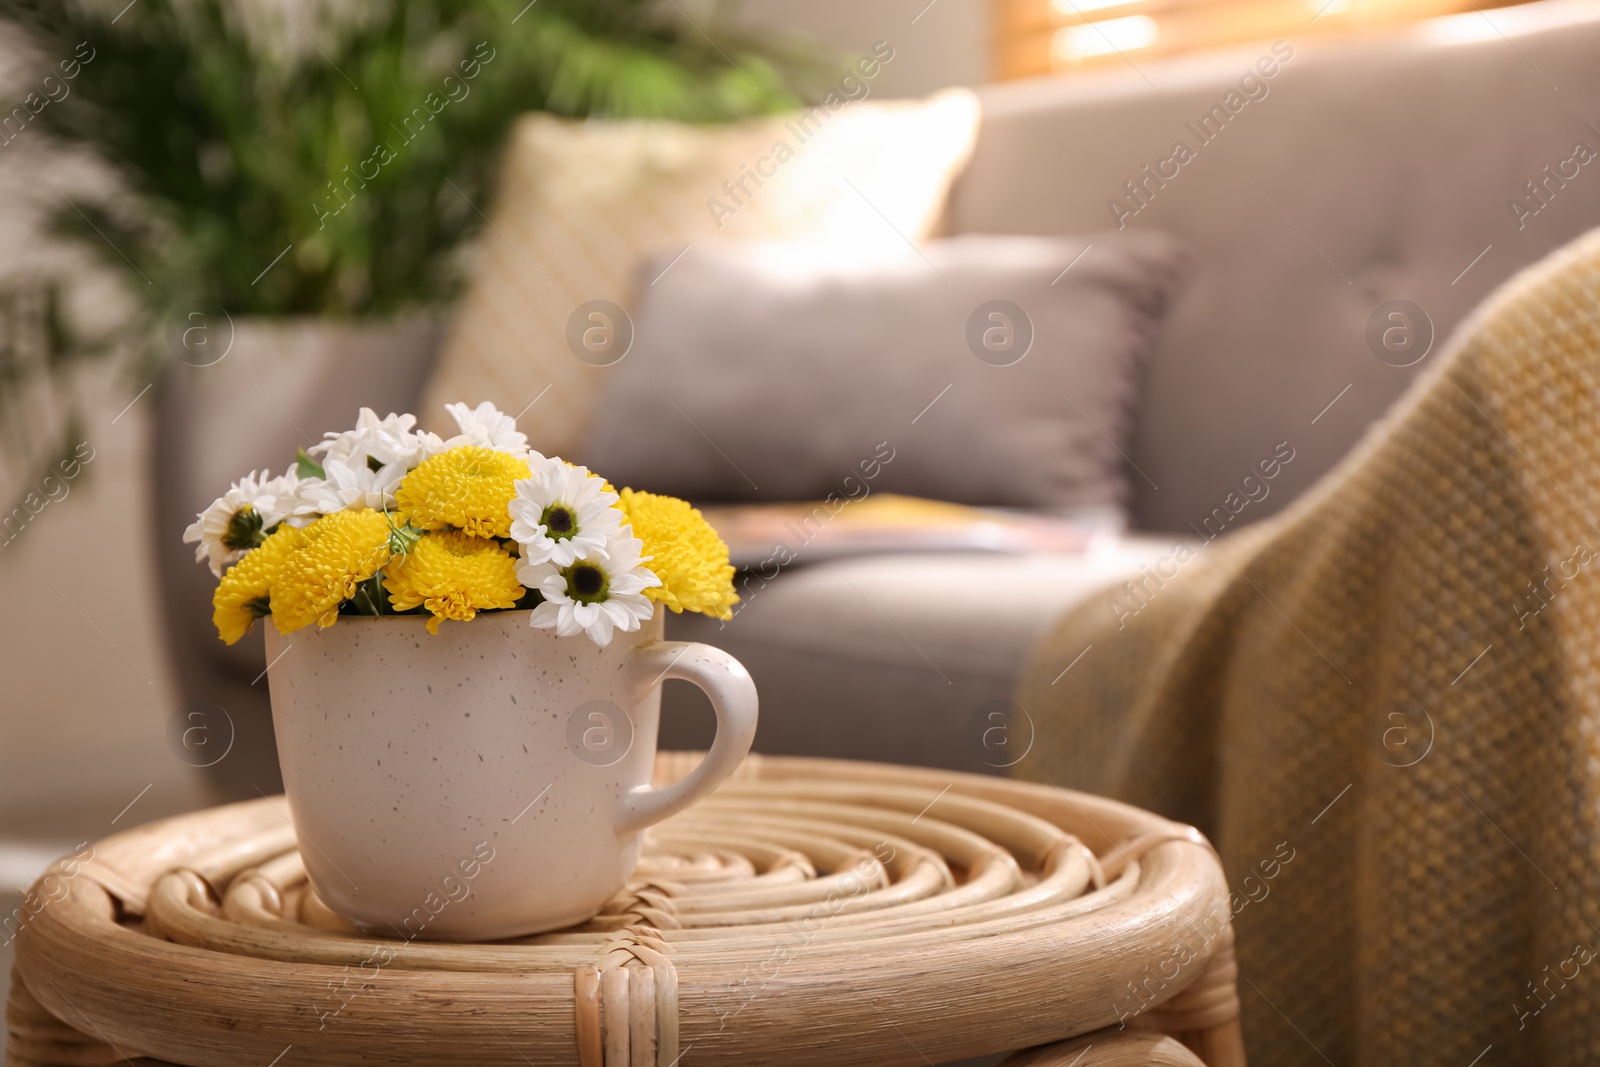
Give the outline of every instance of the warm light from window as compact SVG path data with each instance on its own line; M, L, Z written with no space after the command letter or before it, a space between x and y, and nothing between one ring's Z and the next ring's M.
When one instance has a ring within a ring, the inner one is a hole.
M1117 52L1125 52L1147 47L1156 41L1158 33L1157 21L1145 15L1136 15L1068 27L1057 31L1052 40L1052 51L1057 59L1067 61Z
M985 0L995 29L992 46L996 73L1002 80L1121 66L1119 54L1137 52L1140 65L1154 58L1194 53L1283 37L1292 41L1309 34L1330 38L1399 32L1436 42L1461 43L1542 31L1557 21L1584 18L1579 9L1600 8L1600 0L1367 0Z
M1426 38L1444 44L1464 44L1493 39L1498 36L1505 36L1500 26L1485 13L1476 10L1432 19L1422 24L1422 32ZM1511 34L1515 35L1516 31L1512 29Z
M1083 13L1142 2L1142 0L1051 0L1051 7L1056 15L1069 17Z

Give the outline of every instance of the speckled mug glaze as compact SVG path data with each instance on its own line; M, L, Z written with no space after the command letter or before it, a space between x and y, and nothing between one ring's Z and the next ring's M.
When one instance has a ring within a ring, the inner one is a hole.
M307 628L285 637L266 627L272 709L286 791L309 880L322 901L365 931L403 937L477 942L562 928L591 918L628 879L638 861L639 831L700 799L739 765L753 741L757 716L756 688L739 662L709 645L663 641L660 611L637 632L616 634L608 646L528 626L529 612L498 612L428 633L422 616L342 617L329 629ZM683 781L660 788L649 785L657 743L661 681L683 678L705 689L717 713L718 733L705 760Z

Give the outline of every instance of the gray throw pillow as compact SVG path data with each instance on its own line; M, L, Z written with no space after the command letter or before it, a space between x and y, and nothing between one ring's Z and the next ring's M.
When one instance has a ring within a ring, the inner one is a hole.
M1186 272L1187 256L1179 240L1158 232L1132 231L1075 238L969 235L928 243L891 261L855 263L805 244L694 246L675 263L666 255L640 272L633 348L610 369L580 461L614 482L702 501L797 500L861 496L865 488L982 505L1064 508L1122 503L1127 491L1123 458L1142 361Z

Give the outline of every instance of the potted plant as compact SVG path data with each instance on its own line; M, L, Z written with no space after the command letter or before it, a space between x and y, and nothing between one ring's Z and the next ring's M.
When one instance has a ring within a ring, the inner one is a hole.
M533 109L566 115L648 116L712 122L796 105L773 49L738 40L711 40L644 0L399 0L377 5L315 5L295 9L218 0L145 0L125 6L62 0L9 0L0 21L22 31L47 71L0 134L7 143L46 134L59 144L90 149L115 179L100 190L67 190L73 202L54 204L54 218L120 273L155 316L213 307L239 318L381 320L446 301L458 279L454 252L476 229L492 163L514 115Z
M568 926L591 918L634 870L641 830L691 804L737 767L754 740L756 689L737 660L710 646L661 640L663 608L729 618L736 598L727 548L698 511L679 499L614 487L584 468L530 451L512 419L487 404L448 406L458 432L447 438L415 429L415 417L362 411L356 428L327 436L283 475L247 474L196 518L183 537L217 578L212 615L220 638L231 644L267 619L272 709L288 798L310 881L323 901L365 930L436 939L490 940ZM718 718L718 734L703 763L679 784L651 786L662 679L685 678L706 689Z

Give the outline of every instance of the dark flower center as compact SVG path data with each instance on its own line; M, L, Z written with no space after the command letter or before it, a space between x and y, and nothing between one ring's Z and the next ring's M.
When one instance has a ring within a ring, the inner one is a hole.
M577 530L576 517L568 507L559 503L548 506L541 515L541 523L546 529L547 536L553 539L569 539Z
M234 513L222 538L223 544L231 550L246 551L258 546L264 541L263 520L260 514L252 507L246 506Z
M592 563L581 561L566 569L568 596L579 603L597 603L605 600L608 588L606 577L601 568Z

